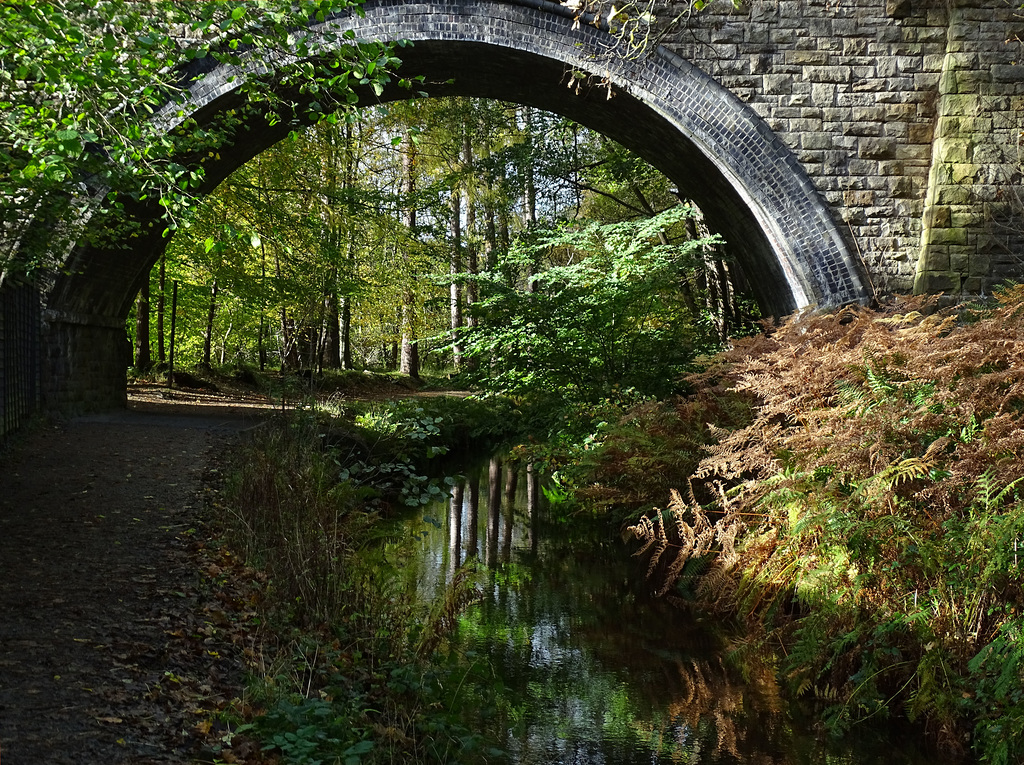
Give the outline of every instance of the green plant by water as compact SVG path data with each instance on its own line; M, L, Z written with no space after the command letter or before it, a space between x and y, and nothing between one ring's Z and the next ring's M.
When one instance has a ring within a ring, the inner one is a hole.
M460 721L458 708L446 691L456 683L442 650L455 611L462 607L472 588L463 585L441 595L435 608L418 604L403 585L396 566L381 553L383 541L396 532L380 521L394 501L418 499L409 486L422 490L422 477L398 467L382 471L381 465L403 466L441 454L442 448L426 443L437 435L437 419L415 411L412 418L388 425L393 452L386 452L380 442L371 453L360 438L331 445L327 420L308 411L263 428L240 452L230 494L232 511L226 521L228 542L266 576L262 596L262 655L254 666L247 696L256 713L236 723L234 735L252 737L266 750L293 764L405 762L469 763L490 761L496 753ZM370 455L354 461L355 454L372 454L374 469L352 471L351 464L370 464Z

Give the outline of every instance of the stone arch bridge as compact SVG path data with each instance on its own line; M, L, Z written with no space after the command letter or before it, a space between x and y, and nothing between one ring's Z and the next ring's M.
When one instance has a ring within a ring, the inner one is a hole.
M692 14L688 2L656 0L657 47L623 50L622 40L563 6L546 0L442 0L434 2L367 1L365 16L330 19L324 25L353 29L360 38L411 40L402 53L402 76L425 74L431 95L468 95L516 101L564 114L633 148L675 181L683 195L694 199L743 265L763 308L776 314L869 300L881 293L916 291L977 294L1022 271L1024 222L1019 221L1018 147L1024 103L1024 67L1017 64L1016 32L1024 27L1005 0L745 0L741 7L719 0ZM165 245L156 226L117 249L78 248L44 298L41 385L46 406L71 412L124 403L126 357L124 323L135 295ZM207 168L207 190L249 159L282 138L287 127L256 124ZM208 72L191 87L198 123L238 104L237 79L223 66ZM157 210L139 210L143 222ZM582 87L566 88L567 76Z

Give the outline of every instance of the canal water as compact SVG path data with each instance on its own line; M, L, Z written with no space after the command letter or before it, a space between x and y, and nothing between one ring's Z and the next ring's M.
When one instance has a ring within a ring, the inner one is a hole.
M438 598L465 562L475 566L480 598L461 618L456 639L457 654L467 666L457 689L463 703L477 711L476 725L515 765L635 765L736 763L763 765L848 765L937 763L915 748L912 738L864 726L839 743L809 723L783 701L767 662L735 660L751 650L739 635L728 636L717 624L701 622L666 600L651 598L645 590L642 571L608 521L586 513L567 518L561 508L546 501L536 474L512 468L495 459L459 480L447 498L408 517L400 556L410 584L426 602Z

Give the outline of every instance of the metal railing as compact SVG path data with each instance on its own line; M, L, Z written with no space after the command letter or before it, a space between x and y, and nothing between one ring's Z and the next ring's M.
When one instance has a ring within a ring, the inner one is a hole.
M0 440L23 424L27 417L37 410L40 398L40 324L41 314L39 293L32 285L23 283L15 284L0 284Z

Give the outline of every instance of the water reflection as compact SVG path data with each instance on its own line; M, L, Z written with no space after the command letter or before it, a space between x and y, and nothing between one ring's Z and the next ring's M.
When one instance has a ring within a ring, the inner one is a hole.
M446 502L408 520L412 549L403 551L409 573L422 598L430 601L452 581L459 567L474 558L483 563L483 600L462 617L458 641L462 655L484 657L468 675L478 683L461 689L461 700L480 710L480 723L518 765L584 764L747 763L754 765L921 763L925 760L906 743L866 739L840 746L798 725L781 699L770 669L753 670L742 683L723 658L731 648L721 634L663 601L652 601L635 584L637 577L614 531L602 519L574 518L569 522L542 502L537 473L494 458L455 486ZM485 492L486 507L479 509L481 492Z

